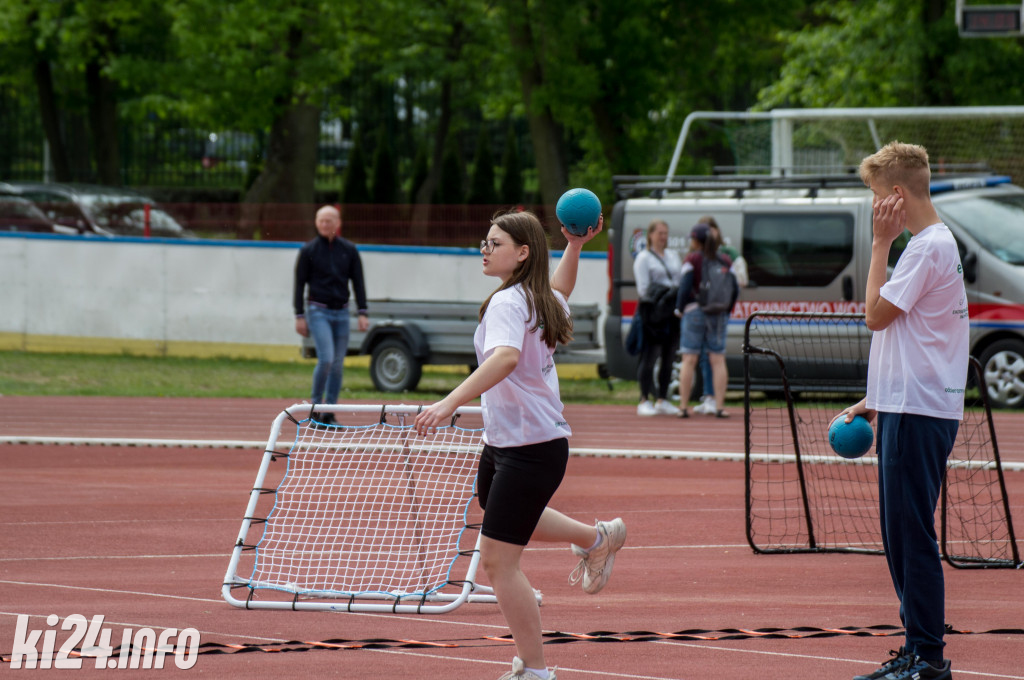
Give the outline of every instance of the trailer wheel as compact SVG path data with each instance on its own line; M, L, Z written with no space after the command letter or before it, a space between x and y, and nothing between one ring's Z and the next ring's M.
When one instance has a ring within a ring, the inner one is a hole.
M395 338L388 338L375 346L372 352L370 366L370 374L375 387L380 391L389 392L400 392L414 390L419 383L422 373L422 364L412 353L409 347L402 340Z

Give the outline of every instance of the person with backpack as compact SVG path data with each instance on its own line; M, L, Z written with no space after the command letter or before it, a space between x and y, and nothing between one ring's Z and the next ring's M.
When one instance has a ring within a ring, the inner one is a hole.
M688 404L697 362L702 349L707 352L711 368L715 399L715 416L722 418L729 416L724 410L724 400L728 379L725 357L725 341L729 315L738 297L739 290L729 257L719 252L719 242L712 235L709 225L702 222L694 226L690 234L692 249L684 261L675 312L682 319L680 350L682 357L679 380L680 408L679 418L689 418Z
M698 218L698 223L706 223L710 229L710 237L714 238L718 244L719 252L729 257L732 262L731 269L740 288L746 287L749 282L746 262L741 253L724 239L716 219L709 214ZM703 395L699 404L693 408L693 412L711 416L718 412L713 386L713 378L711 368L706 349L702 349L699 357L698 364L702 380Z

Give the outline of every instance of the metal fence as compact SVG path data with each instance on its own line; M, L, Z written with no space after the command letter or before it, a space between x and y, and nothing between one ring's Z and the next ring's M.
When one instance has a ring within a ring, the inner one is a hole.
M486 234L491 220L495 213L513 208L506 205L380 205L376 204L343 205L343 236L358 243L463 247L477 247ZM184 203L173 203L160 205L186 228L203 237L238 239L256 239L280 241L303 241L313 237L316 205L302 204ZM551 248L563 248L565 243L554 217L554 211L542 205L519 206L534 211L548 230Z
M266 142L265 134L201 129L181 117L152 114L134 122L122 120L118 133L121 185L128 187L148 187L164 208L186 229L202 237L296 241L312 238L316 205L254 204L209 201L249 186L262 166ZM497 211L510 209L509 205L373 205L344 205L344 236L361 243L474 247L485 237L490 220ZM0 181L56 181L49 160L45 134L36 101L0 86ZM86 116L62 111L60 124L66 144L72 182L95 183L97 179L92 160ZM320 135L315 188L322 197L339 195L352 141L337 139L337 131ZM551 247L559 248L565 245L552 212L544 205L523 206L539 214L551 237ZM204 196L203 202L185 202L192 194Z
M261 133L202 129L182 117L151 114L136 122L122 121L118 133L120 157L120 183L125 186L185 187L242 189L250 184L261 166L265 153L266 136ZM37 104L4 88L0 88L0 180L51 181L55 179L47 154L46 138ZM97 180L92 162L86 123L83 115L63 112L60 123L66 144L71 174L70 181L91 183ZM323 135L318 148L317 189L340 189L342 176L347 165L351 142Z

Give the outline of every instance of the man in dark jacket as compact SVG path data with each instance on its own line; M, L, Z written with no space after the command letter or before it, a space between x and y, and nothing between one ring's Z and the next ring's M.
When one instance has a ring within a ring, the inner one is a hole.
M367 302L361 260L355 245L340 236L342 222L339 210L332 206L324 206L317 211L315 224L318 236L303 245L299 252L295 268L294 303L296 332L305 337L312 336L316 349L318 362L314 370L311 397L312 403L335 404L342 386L343 366L349 341L350 285L355 294L359 331L366 331L369 326ZM333 414L322 414L316 420L330 424L334 422ZM308 286L308 308L304 303Z

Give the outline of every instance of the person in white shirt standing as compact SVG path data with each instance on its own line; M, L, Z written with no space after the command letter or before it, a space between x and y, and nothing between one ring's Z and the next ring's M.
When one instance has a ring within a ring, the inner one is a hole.
M483 256L483 273L501 279L501 286L483 303L474 340L479 367L446 397L424 409L415 419L415 429L423 436L448 423L457 408L480 395L484 422L484 443L477 479L478 499L484 511L480 549L481 564L490 581L517 648L512 670L499 680L555 680L554 670L547 670L542 642L540 614L534 591L520 568L521 553L530 540L569 542L580 563L569 577L572 584L582 579L584 592L592 594L602 589L610 577L615 555L626 539L626 528L621 518L588 526L546 506L563 479L567 463L570 428L563 416L558 379L553 360L555 345L571 340L572 324L567 300L575 286L581 247L603 229L603 218L582 237L561 228L568 244L550 281L546 236L538 218L531 212L511 212L496 216L480 249Z
M873 192L873 235L866 291L866 324L872 331L866 398L839 414L848 422L857 414L877 420L876 445L879 461L879 503L883 546L893 584L900 602L900 616L905 628L905 645L875 672L854 680L951 680L950 662L943 658L945 624L943 571L934 525L934 516L948 457L952 450L962 415L969 354L969 321L961 261L954 237L941 221L930 199L930 169L925 148L893 141L862 161L859 174ZM886 283L888 257L892 242L906 229L913 235Z
M651 292L658 290L674 299L682 274L682 262L678 253L668 247L669 230L666 222L659 219L651 222L646 233L646 248L640 251L634 260L633 269L638 298L637 314L641 314L643 322L643 341L638 364L638 377L640 396L637 412L639 416L678 415L679 410L666 399L673 373L673 366L679 350L679 323L670 312L664 319L653 318L657 309ZM656 385L654 376L655 364L660 360Z

